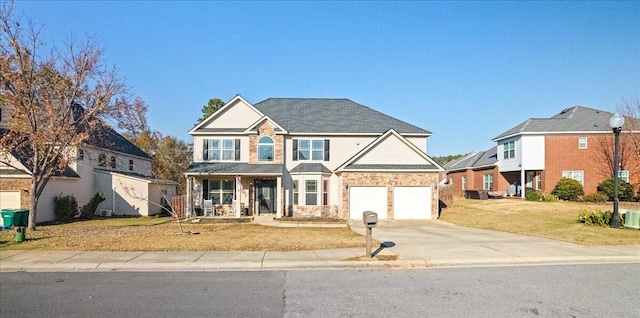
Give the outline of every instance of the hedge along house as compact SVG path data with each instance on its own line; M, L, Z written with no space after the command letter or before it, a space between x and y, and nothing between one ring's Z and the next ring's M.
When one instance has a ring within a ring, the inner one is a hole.
M161 213L165 198L175 196L178 182L155 179L152 173L152 160L150 156L107 125L102 123L96 127L82 146L69 150L67 155L74 156L75 160L62 171L55 173L45 187L38 201L36 222L44 222L56 220L55 212L54 197L59 196L73 195L81 208L99 191L104 194L105 200L97 207L96 214L108 216L115 215L148 216ZM30 208L31 193L29 193L31 178L28 167L28 156L13 149L0 149L4 163L0 163L0 208ZM0 134L6 134L10 117L0 117Z
M382 219L428 219L437 214L437 183L442 168L426 155L426 140L430 132L346 99L316 99L272 98L252 105L239 95L188 132L194 137L194 160L185 173L187 178L187 214L194 216L202 210L205 215L239 217L244 214L257 214L272 213L276 217L312 217L361 218L364 210L373 210Z

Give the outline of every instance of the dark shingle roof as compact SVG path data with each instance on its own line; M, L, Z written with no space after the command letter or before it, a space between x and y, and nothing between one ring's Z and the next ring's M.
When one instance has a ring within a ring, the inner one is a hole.
M89 137L85 142L85 144L100 148L114 151L139 157L150 159L150 156L145 152L118 133L106 124L98 124L96 128L91 132Z
M320 163L301 163L289 171L291 172L289 173L331 173L331 171L327 167Z
M495 165L498 161L497 156L497 147L493 147L486 151L469 153L458 160L446 165L445 169L448 171L453 171L471 169L483 167L491 166Z
M610 131L609 120L613 115L612 113L584 107L580 106L576 106L566 109L551 118L532 118L510 129L494 138L495 142L510 136L525 133L531 133L586 132L601 132Z
M359 104L347 99L316 99L294 98L269 98L252 106L268 116L285 129L291 133L384 133L391 128L400 133L432 134L428 131L389 116L365 106Z
M253 174L258 175L262 174L275 175L282 174L283 165L279 164L260 164L238 163L236 162L232 163L210 162L195 162L190 164L185 173L190 174L205 174L234 175Z

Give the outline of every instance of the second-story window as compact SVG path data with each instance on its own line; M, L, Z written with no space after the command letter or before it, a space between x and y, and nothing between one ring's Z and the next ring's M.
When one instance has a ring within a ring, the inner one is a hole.
M111 169L115 169L116 167L116 158L115 156L111 156L110 159L109 166Z
M101 167L106 167L106 155L102 153L100 155L99 153L98 164Z
M132 171L134 170L134 161L135 160L131 159L129 161L129 170Z
M77 161L82 161L84 160L84 156L85 154L83 149L79 149L78 152Z
M329 161L329 152L330 146L329 140L315 139L293 139L293 160L296 161L312 160L323 161Z
M204 139L203 146L203 161L240 161L240 139Z
M504 159L515 158L515 141L511 141L503 144L503 155Z
M587 149L587 137L579 137L579 149Z
M258 161L273 161L274 159L274 143L273 139L267 136L264 136L259 139L258 144Z

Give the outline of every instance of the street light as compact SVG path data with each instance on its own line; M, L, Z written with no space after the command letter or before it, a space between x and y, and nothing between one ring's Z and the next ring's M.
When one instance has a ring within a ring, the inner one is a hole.
M619 210L618 208L619 202L618 196L619 186L619 178L618 174L619 164L619 136L625 121L624 117L616 113L610 118L609 123L610 127L612 128L615 135L614 168L613 166L614 180L614 193L613 212L611 222L611 228L619 228L620 226L619 218L618 214Z

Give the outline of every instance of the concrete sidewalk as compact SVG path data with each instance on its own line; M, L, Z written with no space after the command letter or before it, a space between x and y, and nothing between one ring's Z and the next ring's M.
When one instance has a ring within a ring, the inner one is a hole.
M71 251L0 251L0 271L167 271L270 270L316 269L411 268L474 266L501 266L588 263L640 263L640 245L628 246L582 246L576 244L520 235L461 227L434 220L430 221L382 221L373 231L373 238L381 242L383 246L374 246L374 254L398 256L396 261L354 260L365 255L365 248L283 252L260 251L250 252L93 252ZM361 221L351 221L347 224L357 233L364 234L366 229ZM266 219L261 224L276 226L310 226L291 223L276 222Z

